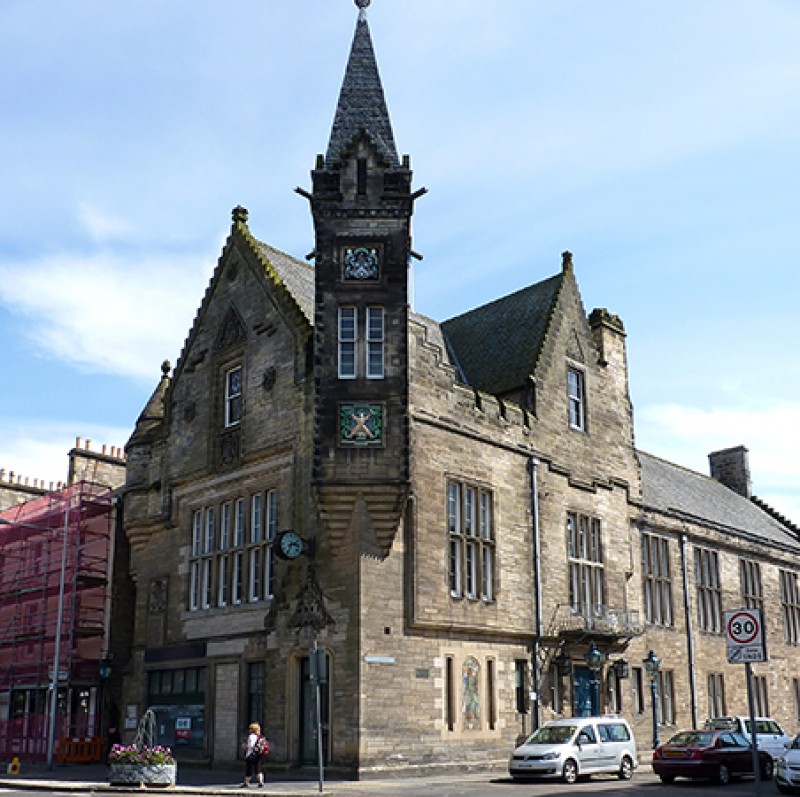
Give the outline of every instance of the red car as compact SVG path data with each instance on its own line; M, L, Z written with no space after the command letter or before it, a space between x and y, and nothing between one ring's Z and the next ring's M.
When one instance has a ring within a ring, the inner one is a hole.
M670 784L678 777L711 779L721 784L727 784L732 777L754 775L752 751L748 741L742 735L729 731L707 730L692 730L679 733L653 751L652 768L664 784ZM774 768L772 757L763 750L758 752L761 780L771 780Z

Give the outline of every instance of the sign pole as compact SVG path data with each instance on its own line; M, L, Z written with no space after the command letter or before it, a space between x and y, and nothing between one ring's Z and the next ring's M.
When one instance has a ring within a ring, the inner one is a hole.
M760 764L757 741L757 728L755 714L755 705L752 681L752 667L748 660L745 664L745 668L747 692L750 721L751 741L750 739L754 776L756 789L755 794L760 797L761 792L761 779Z

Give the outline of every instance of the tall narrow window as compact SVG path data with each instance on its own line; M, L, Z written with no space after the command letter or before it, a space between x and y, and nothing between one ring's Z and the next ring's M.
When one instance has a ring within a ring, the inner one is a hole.
M695 577L697 593L698 615L698 622L701 630L716 633L720 633L722 629L722 613L718 555L716 551L697 547L695 551Z
M766 677L762 675L753 676L752 682L753 688L753 694L755 706L755 713L757 716L766 717L770 716L767 688L767 684Z
M585 430L585 378L583 372L574 368L568 368L568 393L569 423L570 427L581 431Z
M528 680L528 663L526 659L515 660L515 683L514 681L516 711L520 714L528 714L528 690L527 686Z
M227 502L222 505L221 510L220 536L219 545L220 550L226 550L230 545L231 523L231 506L230 502Z
M225 373L225 427L237 425L241 419L242 403L242 370L241 366L236 366Z
M251 503L250 543L254 543L258 542L262 539L263 531L263 497L260 493L252 496Z
M356 348L357 314L356 308L351 306L344 306L339 308L338 360L339 377L343 379L356 378Z
M763 610L763 597L760 566L758 562L742 559L740 559L740 582L742 599L745 608L752 609L759 609Z
M641 667L631 667L631 679L632 701L633 711L638 714L643 714L645 710L644 685L643 671Z
M244 499L240 498L236 500L234 507L234 545L241 545L244 536L245 518L245 503Z
M796 573L780 570L780 594L785 642L796 646L800 641L800 593L798 589L798 578Z
M672 602L671 579L669 555L669 542L666 538L644 533L642 537L642 548L644 587L645 619L648 623L660 625L671 626L673 621L672 614Z
M367 169L368 163L366 158L360 158L356 160L357 172L357 193L360 197L367 193Z
M674 678L672 670L659 670L658 675L658 700L660 704L660 720L661 724L675 724Z
M248 711L247 716L249 722L258 722L262 724L264 719L265 693L265 666L264 662L253 662L248 665L248 671L247 682L248 686L247 703L247 707Z
M486 660L486 692L487 714L487 723L489 730L494 730L496 725L495 677L495 662L491 659Z
M593 615L602 615L605 608L604 567L600 520L573 513L567 513L567 545L569 576L570 603L573 611L586 617Z
M794 725L800 724L800 678L796 677L792 679L792 685L794 716Z
M453 731L455 727L455 690L454 667L454 661L452 657L445 658L445 720L448 731Z
M217 604L220 606L226 606L229 602L230 576L230 557L226 555L220 557L218 563L218 595Z
M382 379L384 375L384 308L375 306L367 307L367 378Z
M450 480L447 486L447 508L449 543L449 583L451 596L494 601L494 570L495 564L491 493L478 487Z
M724 688L724 677L722 673L708 673L707 679L708 699L708 717L721 717L726 715L726 708Z

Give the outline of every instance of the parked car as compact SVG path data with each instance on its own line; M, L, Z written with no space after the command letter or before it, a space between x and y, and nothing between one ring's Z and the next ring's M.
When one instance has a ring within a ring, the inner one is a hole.
M762 717L755 717L757 747L770 753L774 759L782 755L792 739L773 718ZM749 716L726 716L713 718L706 721L704 728L714 730L726 730L733 731L742 735L749 741L751 740L751 722Z
M701 729L680 732L658 747L653 754L652 764L654 772L664 784L670 784L678 777L711 779L721 784L727 784L731 778L754 774L752 750L749 740L740 734L730 731ZM761 780L769 780L773 777L774 765L772 756L764 750L758 750Z
M547 722L530 736L525 743L516 748L509 761L509 773L514 778L534 777L541 776L559 777L568 783L574 783L579 776L597 773L616 773L620 779L630 779L638 762L633 732L625 719L615 716L567 718Z
M776 759L775 766L775 778L777 789L781 792L785 794L796 792L800 792L800 734L791 743L782 756Z

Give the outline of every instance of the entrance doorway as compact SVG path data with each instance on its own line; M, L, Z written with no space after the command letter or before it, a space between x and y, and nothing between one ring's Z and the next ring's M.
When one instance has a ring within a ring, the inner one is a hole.
M573 695L574 717L596 716L600 713L599 698L599 683L597 674L587 667L575 666L573 674Z

